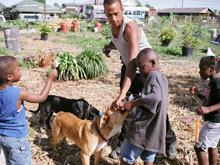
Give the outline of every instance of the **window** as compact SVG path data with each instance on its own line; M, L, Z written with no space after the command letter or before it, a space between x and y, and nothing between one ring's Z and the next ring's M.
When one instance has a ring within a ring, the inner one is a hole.
M96 10L96 14L101 14L101 11L100 10Z
M136 11L133 11L133 15L136 15Z
M24 16L24 18L31 19L38 19L40 17L36 15L37 16Z
M140 11L137 11L137 15L140 15Z
M132 13L133 12L129 11L129 15L132 15Z

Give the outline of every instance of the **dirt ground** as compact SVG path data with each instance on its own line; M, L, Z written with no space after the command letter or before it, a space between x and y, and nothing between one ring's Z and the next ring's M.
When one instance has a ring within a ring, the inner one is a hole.
M189 88L192 86L197 86L202 93L208 82L200 79L198 71L199 73L198 63L182 61L168 61L164 59L160 59L160 71L167 76L169 83L169 99L168 112L171 125L177 136L178 140L177 149L178 147L178 153L176 158L172 160L166 157L160 158L156 158L155 164L198 164L193 148L195 136L195 121L196 115L195 110L201 103L198 99L190 95ZM61 96L68 98L76 99L83 98L100 111L105 111L109 103L110 103L117 97L119 90L120 69L121 65L118 52L114 50L111 54L112 58L106 58L107 64L108 64L109 74L107 77L102 77L92 80L85 80L61 82L54 82L51 89L50 94ZM30 112L27 112L28 132L28 138L31 146L32 154L32 161L34 165L42 164L71 165L77 165L81 164L80 153L80 149L69 140L69 146L65 147L62 142L57 145L58 151L54 154L53 154L49 144L51 136L51 130L43 130L40 144L38 144L39 138L39 134L37 130L38 126L38 116L34 115ZM21 45L22 49L19 54L14 56L22 57L29 55L35 55L40 51L49 51L62 48L63 50L68 51L75 55L79 54L82 50L75 46L61 43L53 43L52 40L59 36L50 35L48 41L42 41L39 34L22 34L20 37ZM38 67L29 69L25 68L22 68L22 77L20 81L14 84L14 86L24 88L30 91L39 93L42 89L47 78L46 74L47 68ZM108 157L113 145L115 148L115 143L111 143L109 146L105 147L102 156L100 163L101 165L112 164L119 164L119 160L114 160ZM38 104L25 103L25 107L30 110L37 110ZM192 117L194 121L188 122L184 122L183 117ZM136 165L144 163L138 158ZM93 164L94 156L91 156L91 164ZM71 33L62 38L71 37ZM4 37L3 32L0 32L0 37ZM3 42L0 46L5 46ZM4 161L2 157L0 161Z

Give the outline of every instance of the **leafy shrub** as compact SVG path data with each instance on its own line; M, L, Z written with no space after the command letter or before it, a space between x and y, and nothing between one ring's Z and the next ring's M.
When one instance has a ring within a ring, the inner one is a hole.
M16 19L18 20L5 21L7 22L0 21L0 30L3 30L5 28L14 27L18 27L19 30L26 29L28 26L28 22L24 20Z
M97 53L97 52L93 50L87 50L89 49L85 50L79 55L76 58L78 62L78 63L83 69L85 73L86 77L83 76L85 75L80 75L81 78L88 78L90 79L98 77L102 74L107 75L108 73L107 66L106 62L101 53Z
M197 36L196 35L196 29L189 21L188 24L187 22L183 28L183 32L182 41L183 46L190 47L196 47L198 46L200 42Z
M42 34L48 34L52 32L53 32L53 30L51 26L46 23L44 24L42 24L39 28L39 33Z
M157 46L153 46L153 49L159 53L161 53L173 55L181 55L182 53L182 49L179 47L174 46L170 47L165 47Z
M170 42L174 40L177 35L177 33L174 27L170 26L162 30L160 34L159 35L159 39L162 43L165 42Z
M101 76L101 74L107 75L108 72L107 67L105 60L101 54L96 52L92 50L85 50L79 55L75 57L71 54L69 52L57 53L57 57L56 60L59 64L58 68L58 80L73 80L86 79L90 79L95 78ZM49 70L49 72L54 68L53 64Z

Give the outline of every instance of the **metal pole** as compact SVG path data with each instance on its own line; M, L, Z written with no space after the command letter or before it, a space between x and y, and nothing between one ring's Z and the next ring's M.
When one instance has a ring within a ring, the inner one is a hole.
M182 0L182 9L183 7L183 1L185 0Z
M46 23L46 0L44 0L44 23Z

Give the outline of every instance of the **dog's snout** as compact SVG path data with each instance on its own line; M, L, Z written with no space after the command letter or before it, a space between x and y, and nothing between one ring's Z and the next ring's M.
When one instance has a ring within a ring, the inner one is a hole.
M125 110L126 109L122 110L120 108L120 113L123 114L127 111Z

